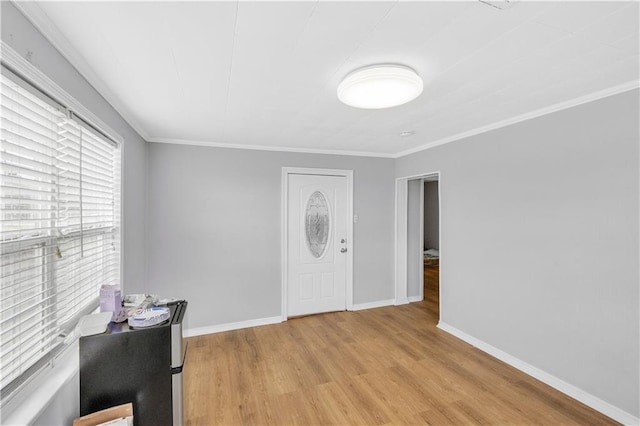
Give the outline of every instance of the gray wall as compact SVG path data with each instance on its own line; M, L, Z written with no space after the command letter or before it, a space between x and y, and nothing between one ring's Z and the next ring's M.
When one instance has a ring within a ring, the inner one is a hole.
M439 215L438 192L438 181L429 181L424 183L424 226L423 230L424 234L424 249L439 249Z
M394 295L394 161L390 159L240 150L152 143L149 148L149 292L189 299L190 309L187 328L195 328L279 316L281 311L281 175L283 166L346 169L354 169L354 213L360 217L354 228L354 304L392 299Z
M145 207L146 172L146 143L95 90L26 19L11 3L3 0L0 4L2 17L1 39L22 56L26 57L29 51L32 64L100 118L124 138L123 149L123 222L124 236L122 245L124 256L123 263L124 285L128 292L143 291L145 280L145 245L146 241L145 232L146 212ZM69 420L78 415L78 404L70 399L69 395L78 395L78 382L77 375L67 383L41 416L36 420L36 424L70 424Z
M396 166L397 178L434 170L441 170L442 240L446 242L446 254L442 261L442 313L444 322L620 408L637 417L639 413L639 254L638 220L639 214L639 112L638 91L632 91L448 144L398 159Z

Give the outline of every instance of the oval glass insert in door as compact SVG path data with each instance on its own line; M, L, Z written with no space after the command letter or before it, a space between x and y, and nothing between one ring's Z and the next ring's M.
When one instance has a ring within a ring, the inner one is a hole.
M330 221L329 208L327 200L323 193L319 191L315 191L310 196L307 202L305 212L305 229L307 245L311 253L315 258L319 258L323 256L327 248L330 229Z

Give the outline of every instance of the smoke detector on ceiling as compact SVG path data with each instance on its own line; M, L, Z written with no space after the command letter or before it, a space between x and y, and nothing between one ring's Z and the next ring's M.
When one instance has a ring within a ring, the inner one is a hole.
M490 6L501 10L505 10L510 8L519 0L479 0L480 2Z

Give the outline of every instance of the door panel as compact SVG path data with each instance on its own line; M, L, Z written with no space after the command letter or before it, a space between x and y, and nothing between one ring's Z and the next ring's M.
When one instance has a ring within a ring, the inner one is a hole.
M295 316L346 309L346 280L347 197L347 178L342 176L334 176L290 174L288 183L287 218L288 251L287 255L288 307L288 316Z

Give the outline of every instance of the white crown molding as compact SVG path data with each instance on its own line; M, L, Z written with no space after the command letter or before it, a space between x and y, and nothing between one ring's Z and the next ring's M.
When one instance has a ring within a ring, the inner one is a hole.
M576 98L565 101L543 108L503 120L494 123L421 145L395 154L351 151L289 148L291 147L244 145L221 143L176 139L154 138L145 139L150 142L204 146L224 148L290 152L317 154L375 157L396 159L442 145L460 140L498 129L560 111L640 88L640 80L634 80L606 89Z
M438 328L464 341L513 367L571 397L584 404L621 423L627 425L636 425L640 424L640 419L625 411L579 388L556 377L511 355L452 326L440 320L437 326Z
M144 139L148 140L148 133L135 119L133 114L111 91L98 75L94 72L92 68L54 24L36 1L18 1L11 0L12 4L21 11L26 18L31 22L60 53L107 101L138 134Z
M27 18L78 71L112 106L143 139L149 142L254 150L291 152L319 154L357 156L387 158L399 158L435 147L528 120L635 89L640 88L640 80L635 80L590 94L559 103L534 111L434 141L426 143L416 147L396 153L385 153L297 148L276 146L268 147L264 146L209 142L194 140L162 138L153 138L135 119L133 114L110 90L66 38L62 34L36 2L26 1L17 2L10 0Z
M459 140L487 132L546 115L615 95L636 89L640 87L640 80L635 80L626 83L576 98L565 101L543 108L474 129L445 138L439 139L399 153L391 155L392 158L399 158L425 150Z
M210 334L241 329L266 325L276 324L282 322L281 316L271 317L238 322L221 324L187 329L184 332L184 337L189 337Z
M107 124L73 97L36 67L20 55L7 44L3 41L0 41L0 55L3 63L20 76L58 102L63 104L63 106L76 113L81 117L89 122L117 142L122 144L123 138Z
M222 143L190 140L178 139L156 138L148 138L147 142L171 144L186 145L213 147L218 148L241 149L248 150L271 151L315 154L353 156L373 157L384 158L392 158L391 154L370 152L331 150L307 148L299 148L276 146L248 145L240 144Z

